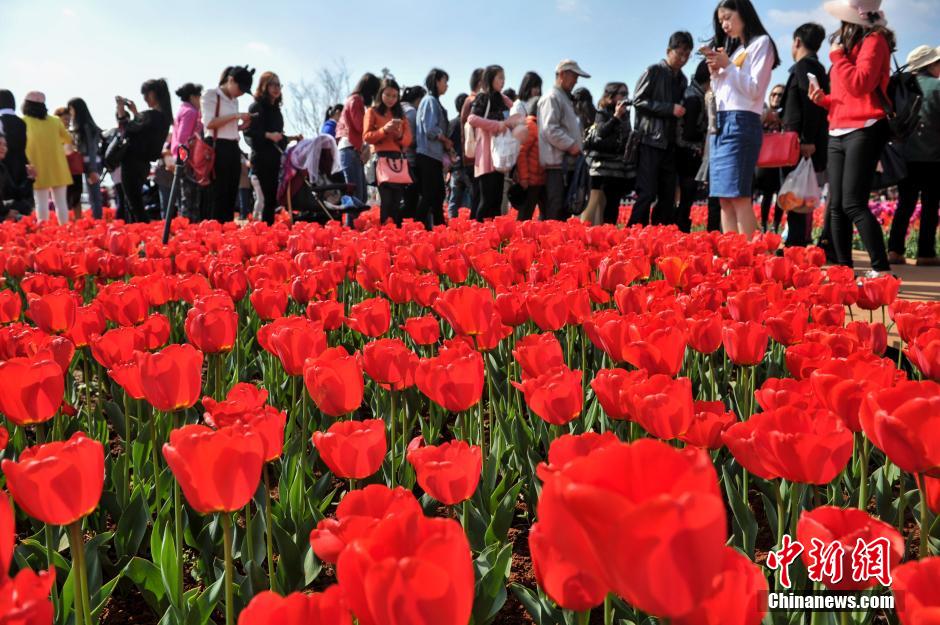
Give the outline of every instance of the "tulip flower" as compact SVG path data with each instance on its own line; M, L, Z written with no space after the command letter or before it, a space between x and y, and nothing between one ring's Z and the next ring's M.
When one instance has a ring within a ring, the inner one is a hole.
M410 387L414 385L414 377L418 362L418 356L399 339L380 339L367 343L362 349L362 363L366 374L385 388L400 391Z
M482 333L490 326L492 317L496 312L492 293L488 288L463 286L450 289L441 294L435 301L433 309L453 327L456 334L474 336Z
M53 623L54 610L50 595L55 583L55 569L50 567L48 571L35 572L27 568L21 569L14 578L6 578L6 571L0 581L0 622L13 625L49 625ZM74 576L73 583L78 578Z
M135 327L129 326L112 329L99 336L91 335L89 344L93 358L106 369L131 360L137 350L143 351L147 349L146 339L141 331Z
M722 336L722 342L730 360L735 364L741 366L754 366L763 361L767 348L769 337L769 333L766 327L755 321L729 322L724 325Z
M4 324L19 320L22 310L23 301L18 293L8 289L0 290L0 323Z
M324 592L308 594L296 592L284 597L270 591L263 591L255 595L239 616L238 625L352 625L352 618L338 585L328 587Z
M839 416L854 433L862 430L859 420L861 405L867 392L891 387L898 372L891 360L877 358L870 353L858 352L844 359L833 359L812 372L809 378L813 391L821 404Z
M63 401L65 385L63 371L57 363L45 356L41 356L32 358L12 358L0 364L0 412L16 425L23 426L47 421L55 415Z
M190 344L171 345L156 353L141 352L137 357L140 367L143 390L145 398L155 409L169 412L192 407L201 396L203 354Z
M471 446L466 442L461 440L450 441L436 446L421 446L423 439L418 436L409 447L407 453L407 461L414 467L418 483L424 491L445 505L455 505L469 499L477 489L482 469L482 456L481 447Z
M188 311L184 326L187 338L195 347L204 353L213 354L232 351L237 340L238 328L238 314L232 309L221 309L201 310L194 307Z
M560 342L552 333L526 335L516 342L512 354L521 367L523 380L532 377L536 377L552 369L565 364L564 356Z
M726 410L723 401L702 401L696 400L693 404L694 415L692 420L684 433L677 438L690 445L711 450L719 449L723 446L722 433L738 421L734 413Z
M348 414L359 408L363 400L364 386L362 369L356 357L352 356L342 346L324 350L317 358L307 361L304 372L304 382L308 392L320 410L329 416L338 417Z
M390 327L391 317L391 311L389 301L380 297L364 300L354 305L350 309L346 319L347 326L355 331L372 338L378 337L386 333Z
M590 384L600 404L609 418L617 420L627 420L633 418L631 398L634 386L648 378L648 373L642 369L628 372L624 369L618 368L614 369L600 369Z
M929 379L940 382L940 328L933 328L920 333L906 348L904 352L922 374Z
M324 330L335 330L341 327L345 318L343 305L337 301L329 300L311 302L307 305L306 312L306 316L313 321L321 323Z
M303 375L306 361L321 355L328 347L326 335L321 326L315 322L302 318L296 318L292 323L277 326L268 334L268 340L273 352L278 358L288 375L293 376Z
M521 383L513 382L513 386L523 392L526 403L532 412L551 425L564 425L579 417L583 408L582 371L574 371L563 365L561 365L534 378L529 378Z
M335 423L325 432L314 432L312 439L324 462L337 477L351 479L360 479L368 477L378 471L387 452L387 443L384 420L379 419L362 421L340 421Z
M104 286L100 289L95 301L101 305L104 314L107 319L121 326L132 326L140 323L147 317L149 304L144 291L140 286L132 283L113 282Z
M416 370L415 379L419 390L438 405L451 412L463 412L476 404L481 400L484 381L484 363L481 355L461 342L449 348L442 348L437 357L421 359Z
M388 516L379 522L368 535L354 542L340 555L337 567L339 584L353 613L360 625L465 625L469 622L474 598L474 574L470 549L463 528L453 519L427 518L416 512Z
M690 612L673 620L674 625L760 625L767 611L766 598L769 589L766 579L760 567L732 547L726 546L721 557L722 569L713 579L713 592Z
M75 321L78 306L76 298L73 292L62 289L46 295L30 297L27 317L35 323L43 331L53 334L58 334L66 332L72 327Z
M636 382L628 392L631 405L631 413L638 424L651 434L664 440L680 437L687 432L694 418L694 412L691 381L687 378L673 379L666 375L658 374Z
M882 307L890 305L897 297L901 284L899 279L889 274L875 278L862 280L858 287L858 299L857 303L858 307L864 310L872 311Z
M288 293L284 285L266 285L253 289L249 296L249 300L258 316L265 321L269 321L283 316L286 310L288 302Z
M710 354L716 351L722 344L722 322L720 313L701 313L686 320L688 328L688 344L691 349L702 354Z
M788 347L785 352L785 361L787 369L796 380L808 379L812 372L828 363L834 355L832 350L829 346L819 343L808 342L795 345Z
M893 582L892 591L896 597L904 597L897 601L896 609L901 625L934 625L940 613L940 589L936 583L940 575L940 557L929 557L906 563L893 570Z
M416 345L431 345L437 343L440 338L440 328L438 320L432 316L428 316L407 318L402 328L409 336Z

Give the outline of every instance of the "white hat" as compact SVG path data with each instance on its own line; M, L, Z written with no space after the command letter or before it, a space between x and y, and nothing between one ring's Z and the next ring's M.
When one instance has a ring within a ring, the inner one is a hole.
M558 74L564 71L571 71L581 77L590 78L590 74L586 73L578 64L578 63L570 59L565 59L557 65L555 74Z
M46 103L45 102L45 94L41 92L37 91L30 91L25 95L24 100L25 101L42 104Z
M916 71L924 68L936 62L940 61L940 48L932 48L926 45L921 45L914 49L907 57L907 65L911 71Z
M825 3L824 7L826 11L841 21L866 26L883 26L888 24L884 13L881 9L882 0L835 0Z

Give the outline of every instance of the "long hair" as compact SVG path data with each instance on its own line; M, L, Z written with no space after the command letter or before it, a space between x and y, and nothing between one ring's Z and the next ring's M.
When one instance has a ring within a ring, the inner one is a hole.
M593 124L596 116L596 110L593 104L593 99L589 90L584 87L576 88L572 93L572 98L575 111L582 123L584 131Z
M780 57L776 45L761 21L753 5L750 0L721 0L715 10L713 18L714 38L710 44L715 48L724 48L729 57L742 45L746 46L757 37L766 35L770 41L774 55L773 69L780 65ZM725 9L737 12L744 25L743 40L732 39L724 33L719 18L719 9Z
M532 97L532 92L536 89L541 90L543 85L542 78L535 71L528 71L524 76L521 82L519 90L517 95L519 100L526 102Z
M484 68L476 68L472 71L469 83L471 92L475 92L479 91L482 79L484 72Z
M472 109L473 114L490 119L503 120L503 111L507 110L503 94L495 88L494 83L499 74L504 73L504 69L498 65L490 65L485 68L481 81L480 90L473 102Z
M378 93L381 82L378 77L371 73L365 73L360 79L353 91L351 95L359 95L363 100L365 106L370 107Z
M623 89L627 89L627 95L624 99L629 98L629 89L625 83L621 82L610 82L605 85L603 93L597 105L598 109L607 109L611 108L613 98Z
M421 100L427 93L426 88L419 85L413 85L405 88L402 93L401 100L410 104L413 106Z
M267 92L269 84L273 81L279 81L279 77L274 72L266 71L260 77L258 85L254 94L254 99L260 103L267 103L268 99L268 94ZM279 95L273 103L273 106L280 107L282 103L282 95Z
M141 86L140 94L145 97L147 93L154 92L157 100L157 108L166 116L172 120L173 116L171 100L169 90L165 79L151 79L144 82Z
M830 36L830 43L842 43L847 53L859 45L868 34L881 33L885 38L891 52L895 52L897 46L895 33L886 27L879 25L869 27L852 23L842 22L841 26Z
M11 91L4 89L0 89L0 109L4 109L7 108L11 109L15 109L15 99L13 94Z
M224 85L230 76L236 82L243 93L250 93L255 69L249 69L248 66L229 66L224 69L220 77L219 84L220 87Z
M438 68L432 68L426 77L425 82L425 86L427 90L427 94L435 98L439 98L440 94L437 85L440 80L445 78L449 80L449 76L447 72Z
M394 118L400 119L404 117L404 112L401 103L401 90L399 84L392 78L388 77L382 81L376 98L372 108L382 115L385 115L389 110L381 96L386 89L393 89L398 92L398 98L395 104L391 108L391 113Z
M334 104L326 109L324 120L324 122L329 121L334 115L342 112L343 108L343 104Z
M48 114L48 110L45 104L41 103L24 100L22 104L22 114L25 116L31 117L42 120L46 118Z
M86 102L81 98L77 97L69 100L67 104L74 111L74 115L72 119L72 124L78 131L84 131L89 128L96 132L100 132L100 129L95 122L88 108Z

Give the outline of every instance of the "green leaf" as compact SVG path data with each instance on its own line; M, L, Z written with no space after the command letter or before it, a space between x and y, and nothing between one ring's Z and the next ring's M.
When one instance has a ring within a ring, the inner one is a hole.
M746 555L753 556L758 526L754 515L749 506L742 501L742 497L726 467L722 467L723 482L725 487L728 501L731 507L735 523L739 531L734 531L739 543Z
M106 401L104 404L104 413L108 422L122 440L127 440L124 430L124 413L123 408L113 401Z
M120 573L111 580L102 586L96 594L91 599L91 605L95 607L91 610L91 614L94 621L98 620L103 609L118 583L124 576L126 569L122 569Z
M556 625L563 623L561 611L551 605L537 592L519 584L513 583L509 587L522 604L537 625Z
M125 570L126 575L134 584L150 607L158 614L165 611L168 606L166 599L166 593L160 569L153 563L140 557L135 557L130 560Z
M510 573L512 554L512 544L506 544L500 548L498 544L487 548L474 560L475 576L475 596L472 614L474 625L484 625L492 620L497 614L505 603L507 597L505 585Z
M173 533L172 524L167 524L164 528L163 537L160 549L160 557L161 563L160 568L161 574L167 594L173 607L180 608L180 604L182 597L177 596L179 581L179 577L177 557L175 543Z
M220 576L217 580L200 593L191 591L187 595L187 603L188 609L186 621L187 625L203 625L210 622L210 618L218 603L224 588L224 577Z
M141 489L137 488L134 493L126 509L118 522L115 537L115 548L119 557L133 557L137 554L144 539L151 519L149 507Z

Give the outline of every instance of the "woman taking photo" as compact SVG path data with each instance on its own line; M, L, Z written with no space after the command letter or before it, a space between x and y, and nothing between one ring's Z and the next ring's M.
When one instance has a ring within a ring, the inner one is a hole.
M421 197L416 211L415 220L425 224L427 229L444 223L444 215L443 206L445 195L444 164L445 157L453 153L453 144L448 135L448 120L446 111L440 101L440 97L448 90L449 76L445 71L435 68L430 71L426 78L427 95L422 99L416 115L416 177L419 184Z
M181 104L177 112L173 128L170 144L170 148L175 168L175 162L179 146L187 146L194 136L203 137L203 125L200 108L201 104L202 86L191 83L186 83L176 90L176 95L180 98ZM182 175L178 178L180 186L180 199L181 215L195 222L204 218L202 207L204 197L200 186L190 176Z
M400 101L400 87L392 78L386 78L381 85L376 103L366 111L363 128L363 138L365 143L372 145L379 160L377 168L377 180L380 197L380 223L384 224L390 217L398 227L402 221L402 198L406 182L384 181L384 165L388 164L398 168L397 171L408 172L407 162L404 153L412 141L412 133Z
M278 76L272 72L264 72L261 76L249 112L252 116L251 124L244 134L251 149L250 162L252 171L257 177L262 190L263 199L262 218L265 223L272 226L277 205L277 191L282 151L287 147L287 139L284 135L284 121L281 108L282 104L281 84Z
M505 81L504 69L497 65L490 65L484 71L481 91L474 100L468 120L470 124L476 131L476 139L474 173L480 186L479 203L471 215L478 221L499 216L503 197L504 173L494 170L491 148L493 138L525 121L525 116L509 116L512 103L502 92Z
M761 121L765 96L771 80L772 72L780 63L776 48L749 0L722 0L716 9L713 20L715 34L709 49L703 51L710 69L717 110L717 134L711 135L709 149L710 195L720 199L722 214L722 228L724 232L738 232L750 236L759 228L752 204L753 178L763 138Z
M584 145L585 152L590 168L591 191L588 204L580 217L582 221L596 225L603 223L615 224L618 219L621 200L628 190L628 171L624 153L631 130L629 111L629 91L627 85L621 82L611 82L606 85L598 106L592 129L587 134Z
M362 132L366 108L372 105L380 86L380 79L373 74L365 73L344 104L336 132L340 157L340 163L346 183L354 186L356 199L366 203L367 193L364 166L366 159L364 155ZM351 220L347 218L347 225L351 225Z
M852 250L853 224L857 229L871 260L870 278L890 270L882 228L868 206L873 177L890 132L886 113L878 94L886 92L890 75L890 55L895 46L895 35L887 28L880 0L853 0L854 7L844 1L829 2L824 6L828 12L842 21L838 31L832 35L830 80L831 92L828 96L819 88L811 85L809 95L811 100L828 110L829 127L828 166L830 189L828 209L833 244L837 264L853 267Z
M33 192L38 221L43 222L49 220L49 201L51 196L54 202L56 214L59 224L63 225L68 223L69 216L66 189L73 182L67 161L64 146L73 144L71 136L59 118L53 115L49 115L45 103L45 94L34 91L26 94L22 107L23 119L26 126L26 155L29 166L34 173Z
M85 179L89 202L93 218L98 219L102 218L102 207L103 203L100 185L100 176L102 169L102 164L99 154L99 148L102 132L93 119L84 100L80 98L72 98L68 103L71 121L71 131L76 143L77 152L82 156Z
M230 66L223 71L217 88L207 91L202 98L202 118L205 125L208 143L214 144L215 152L214 178L209 188L209 210L211 218L221 222L228 222L234 220L241 174L241 154L239 146L239 132L246 130L252 124L252 116L248 113L240 113L238 109L238 98L251 90L254 71L242 66Z

